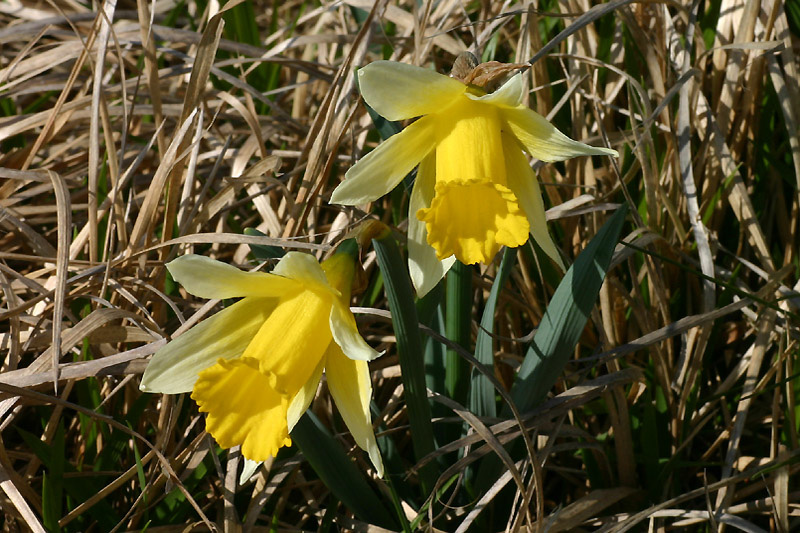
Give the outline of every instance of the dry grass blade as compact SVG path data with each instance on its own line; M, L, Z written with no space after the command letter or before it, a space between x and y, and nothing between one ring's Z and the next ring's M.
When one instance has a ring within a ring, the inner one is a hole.
M776 317L774 310L766 310L763 315L757 335L753 345L753 354L749 363L742 392L742 398L739 402L733 420L733 426L728 444L725 463L722 474L723 480L732 474L734 463L740 454L740 445L752 400L757 388L758 378L770 338L773 332L774 322ZM723 512L729 507L733 496L727 488L723 487L718 493L714 509Z
M7 474L4 466L0 463L0 487L10 500L12 504L18 510L29 529L36 533L45 533L46 531L36 515L24 499L15 485Z
M61 330L64 311L68 263L69 259L68 254L70 245L71 211L70 199L66 187L61 177L50 171L46 171L43 175L37 173L8 171L0 168L0 176L15 179L32 179L36 181L43 181L49 179L55 194L58 225L58 241L55 277L55 287L52 338L51 364L52 380L56 390L59 377L59 363L62 352Z
M604 533L624 533L643 521L663 510L676 506L686 501L712 493L757 474L767 468L777 467L789 463L800 456L800 450L795 450L781 460L770 461L752 468L747 469L727 479L716 482L650 507L645 510L630 517L626 517L619 523L604 527L599 530ZM702 515L708 517L709 513L701 510Z
M573 530L586 520L596 517L603 511L625 498L632 496L635 492L634 488L621 487L619 488L595 490L555 513L546 527L547 531L556 532Z
M111 20L113 20L116 7L116 0L110 0L103 3L103 11L99 18L99 39L96 58L94 64L90 125L89 134L88 167L88 208L90 235L90 261L97 262L98 238L97 195L100 150L99 144L100 120L100 105L105 103L103 96L103 77L105 62L106 50L111 29Z
M371 248L362 248L361 292L354 296L360 332L384 357L371 363L373 416L388 476L364 479L402 527L452 531L634 530L721 529L782 532L797 529L800 500L800 376L800 130L800 12L792 2L731 0L668 3L613 1L474 2L393 0L200 2L106 0L98 3L3 0L0 5L0 516L3 531L382 530L360 519L324 483L296 447L288 448L240 483L241 456L218 448L190 396L144 395L137 386L150 355L232 302L195 299L170 277L163 265L184 252L201 254L249 270L269 267L280 251L297 250L323 258L366 219L378 219L406 244L409 198L404 186L356 210L326 202L352 165L407 122L389 125L372 120L357 89L357 68L382 58L448 73L464 49L503 72L525 61L523 101L573 138L619 151L620 158L586 157L558 163L531 162L540 179L550 232L566 264L573 262L616 208L627 203L631 214L596 305L554 388L535 410L485 418L442 396L445 369L439 351L454 347L494 389L485 398L502 412L525 354L561 276L533 244L522 246L494 302L494 359L487 366L443 337L440 293L419 302L437 450L416 463L383 279ZM323 383L310 408L364 472L370 472ZM472 269L472 341L498 272L497 261ZM424 493L417 472L422 464L439 469L441 493ZM480 468L493 461L501 467L483 480Z

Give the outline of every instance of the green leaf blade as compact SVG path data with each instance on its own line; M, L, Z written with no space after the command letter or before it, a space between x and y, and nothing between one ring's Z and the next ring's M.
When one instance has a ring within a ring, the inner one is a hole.
M301 418L292 430L291 437L319 477L337 498L363 521L383 527L397 529L397 525L388 511L364 477L362 473L327 429L311 411L307 411Z
M627 206L622 206L600 230L568 270L558 287L544 315L519 371L512 390L512 396L521 413L530 410L542 401L553 386L566 365L579 339L604 280L627 212Z
M494 344L492 336L494 332L494 318L500 293L516 261L516 249L506 247L496 277L485 305L477 336L474 355L477 360L489 369L494 368ZM497 416L496 395L494 387L488 378L476 370L472 371L469 399L469 407L471 412L483 417L493 417Z
M414 451L418 461L435 450L430 406L427 397L423 345L419 329L419 323L411 283L404 259L393 236L387 231L386 235L372 241L377 254L378 264L385 281L385 288L397 341L397 346ZM420 469L420 480L424 492L428 493L433 488L436 478L435 463L430 462Z

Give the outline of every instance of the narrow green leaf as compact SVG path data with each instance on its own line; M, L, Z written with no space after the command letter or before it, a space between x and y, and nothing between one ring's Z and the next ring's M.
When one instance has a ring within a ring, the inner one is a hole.
M597 298L611 260L628 209L624 204L604 225L568 270L558 287L541 321L512 388L512 396L521 413L528 411L543 401L565 367L578 341Z
M252 254L258 261L264 261L282 258L286 251L281 247L269 245L260 245L250 244L249 246ZM245 235L252 236L266 236L265 234L254 228L245 228L243 232Z
M389 512L377 496L377 491L370 487L360 470L348 456L330 432L311 411L307 411L301 418L292 430L291 437L319 477L337 498L360 519L368 523L397 530L397 525Z
M609 220L576 259L560 283L541 321L511 390L512 397L520 413L529 411L543 401L566 365L577 343L596 300L605 276L627 212L627 206L623 205ZM489 489L500 474L503 463L495 456L488 456L479 468L475 486L478 493ZM502 498L496 501L497 508L504 508L511 503ZM512 449L512 455L517 455L521 444L516 440L517 450ZM510 409L506 408L503 413L506 418L510 417Z
M226 39L254 46L262 46L262 29L257 21L256 12L252 0L246 0L225 12L223 16L226 24L224 31ZM248 71L247 82L256 89L262 92L268 92L277 88L277 76L280 66L276 64L265 63L257 64L253 69ZM276 32L278 22L274 16L269 32ZM259 113L269 113L269 108L259 103ZM236 70L229 68L229 73L234 74ZM235 55L224 51L224 55L233 56ZM230 4L227 0L223 5ZM287 36L291 36L291 30Z
M457 260L447 275L446 312L445 329L447 338L469 351L471 338L472 282L472 268ZM470 366L455 350L447 349L446 364L445 390L448 396L462 405L466 403L470 377Z
M410 525L411 529L415 531L419 529L422 523L427 517L427 513L428 509L433 502L439 502L444 500L444 495L449 488L459 479L460 475L453 475L446 481L445 481L437 491L435 497L427 499L424 505L419 510L417 515Z
M369 105L365 104L368 113L379 134L380 138L384 141L393 135L399 133L402 129L402 128L399 122L390 121L381 116L373 109Z
M404 510L395 485L391 478L387 478L387 483L389 487L392 498L392 502L394 506L396 514L401 524L403 533L411 533L412 531L410 524L404 513Z
M422 340L424 347L424 358L426 387L431 390L438 391L444 391L446 350L442 343L435 341L429 336L424 336ZM418 299L416 304L419 322L444 336L442 304L444 293L444 283L440 282L422 298ZM444 408L441 404L429 402L435 416L437 408Z
M319 533L328 533L332 531L336 516L336 512L338 505L338 501L334 496L330 496L325 503L325 511L319 529Z
M141 456L134 438L131 442L133 446L137 476L142 496L142 503L145 508L147 505L146 488L147 484ZM131 429L133 431L132 426Z
M363 9L356 7L350 6L350 12L353 16L359 26L366 22L367 18L368 20L369 13Z
M501 263L485 306L476 340L474 356L477 360L491 370L494 365L494 344L492 336L494 332L494 317L500 293L507 278L515 264L516 254L516 249L506 247ZM472 412L479 416L495 417L497 415L494 386L483 374L473 369L469 397L469 407Z
M384 478L389 488L396 516L401 525L404 532L408 530L408 521L400 502L403 501L416 509L415 496L410 485L405 482L408 473L405 460L387 431L385 424L381 423L376 429L376 438L383 460L385 471ZM369 406L374 420L380 417L381 412L373 400Z
M445 391L446 359L446 346L430 337L427 337L423 340L425 348L424 358L426 386L429 390L438 391ZM440 307L430 323L431 329L443 337L446 337L443 324L444 320L444 315ZM438 408L444 409L444 406L436 402L430 402L435 413Z
M60 462L65 473L77 473L77 469L68 462L64 461L65 456L63 446L61 450L50 446L40 440L40 438L17 427L17 431L26 444L49 471L57 470ZM105 485L98 476L88 476L74 477L66 476L62 478L64 492L75 502L82 502L87 500ZM86 511L89 519L96 520L101 531L112 531L119 521L119 517L107 499L103 499Z
M427 398L423 349L413 291L409 275L406 269L406 263L391 233L387 231L385 235L372 241L377 254L378 264L384 278L385 288L394 327L401 371L415 457L419 460L435 450L430 407ZM428 462L419 472L423 491L427 494L433 488L437 475L434 462Z
M63 427L60 422L50 446L52 451L52 458L43 477L42 500L42 512L43 524L49 532L56 532L61 531L58 521L63 515L63 488L65 457L66 453Z

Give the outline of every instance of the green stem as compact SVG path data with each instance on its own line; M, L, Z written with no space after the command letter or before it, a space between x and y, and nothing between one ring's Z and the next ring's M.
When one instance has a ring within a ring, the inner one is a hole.
M466 351L470 351L471 337L472 283L472 268L457 261L447 274L446 313L445 331L447 338L463 347ZM446 370L445 387L447 395L462 405L466 405L470 376L470 365L454 350L448 349L446 357Z

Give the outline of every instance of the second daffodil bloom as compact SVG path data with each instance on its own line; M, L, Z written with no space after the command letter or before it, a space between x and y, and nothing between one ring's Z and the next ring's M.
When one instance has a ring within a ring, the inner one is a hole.
M410 201L408 237L409 269L418 295L422 296L435 286L456 259L466 264L490 261L502 245L516 247L525 243L530 233L546 253L561 265L560 258L546 228L544 205L536 178L522 150L543 161L557 161L581 155L618 155L615 150L592 147L568 138L540 115L522 104L524 89L522 75L518 74L493 93L423 68L391 61L376 61L358 71L361 92L366 102L380 115L392 121L421 117L401 132L389 138L350 168L345 179L333 192L331 203L355 205L373 201L393 189L414 167L419 166Z
M242 271L230 265L197 255L184 255L166 265L174 279L193 295L210 299L243 298L170 342L154 354L142 378L141 389L148 392L173 393L190 392L202 412L207 413L206 429L224 449L240 444L243 457L252 461L263 461L275 455L281 447L291 445L290 432L312 401L324 370L331 394L356 443L367 452L378 474L382 476L383 466L372 428L369 407L372 391L367 361L379 356L359 335L349 304L355 265L354 259L355 241L346 241L333 256L321 264L310 254L287 252L271 273Z

